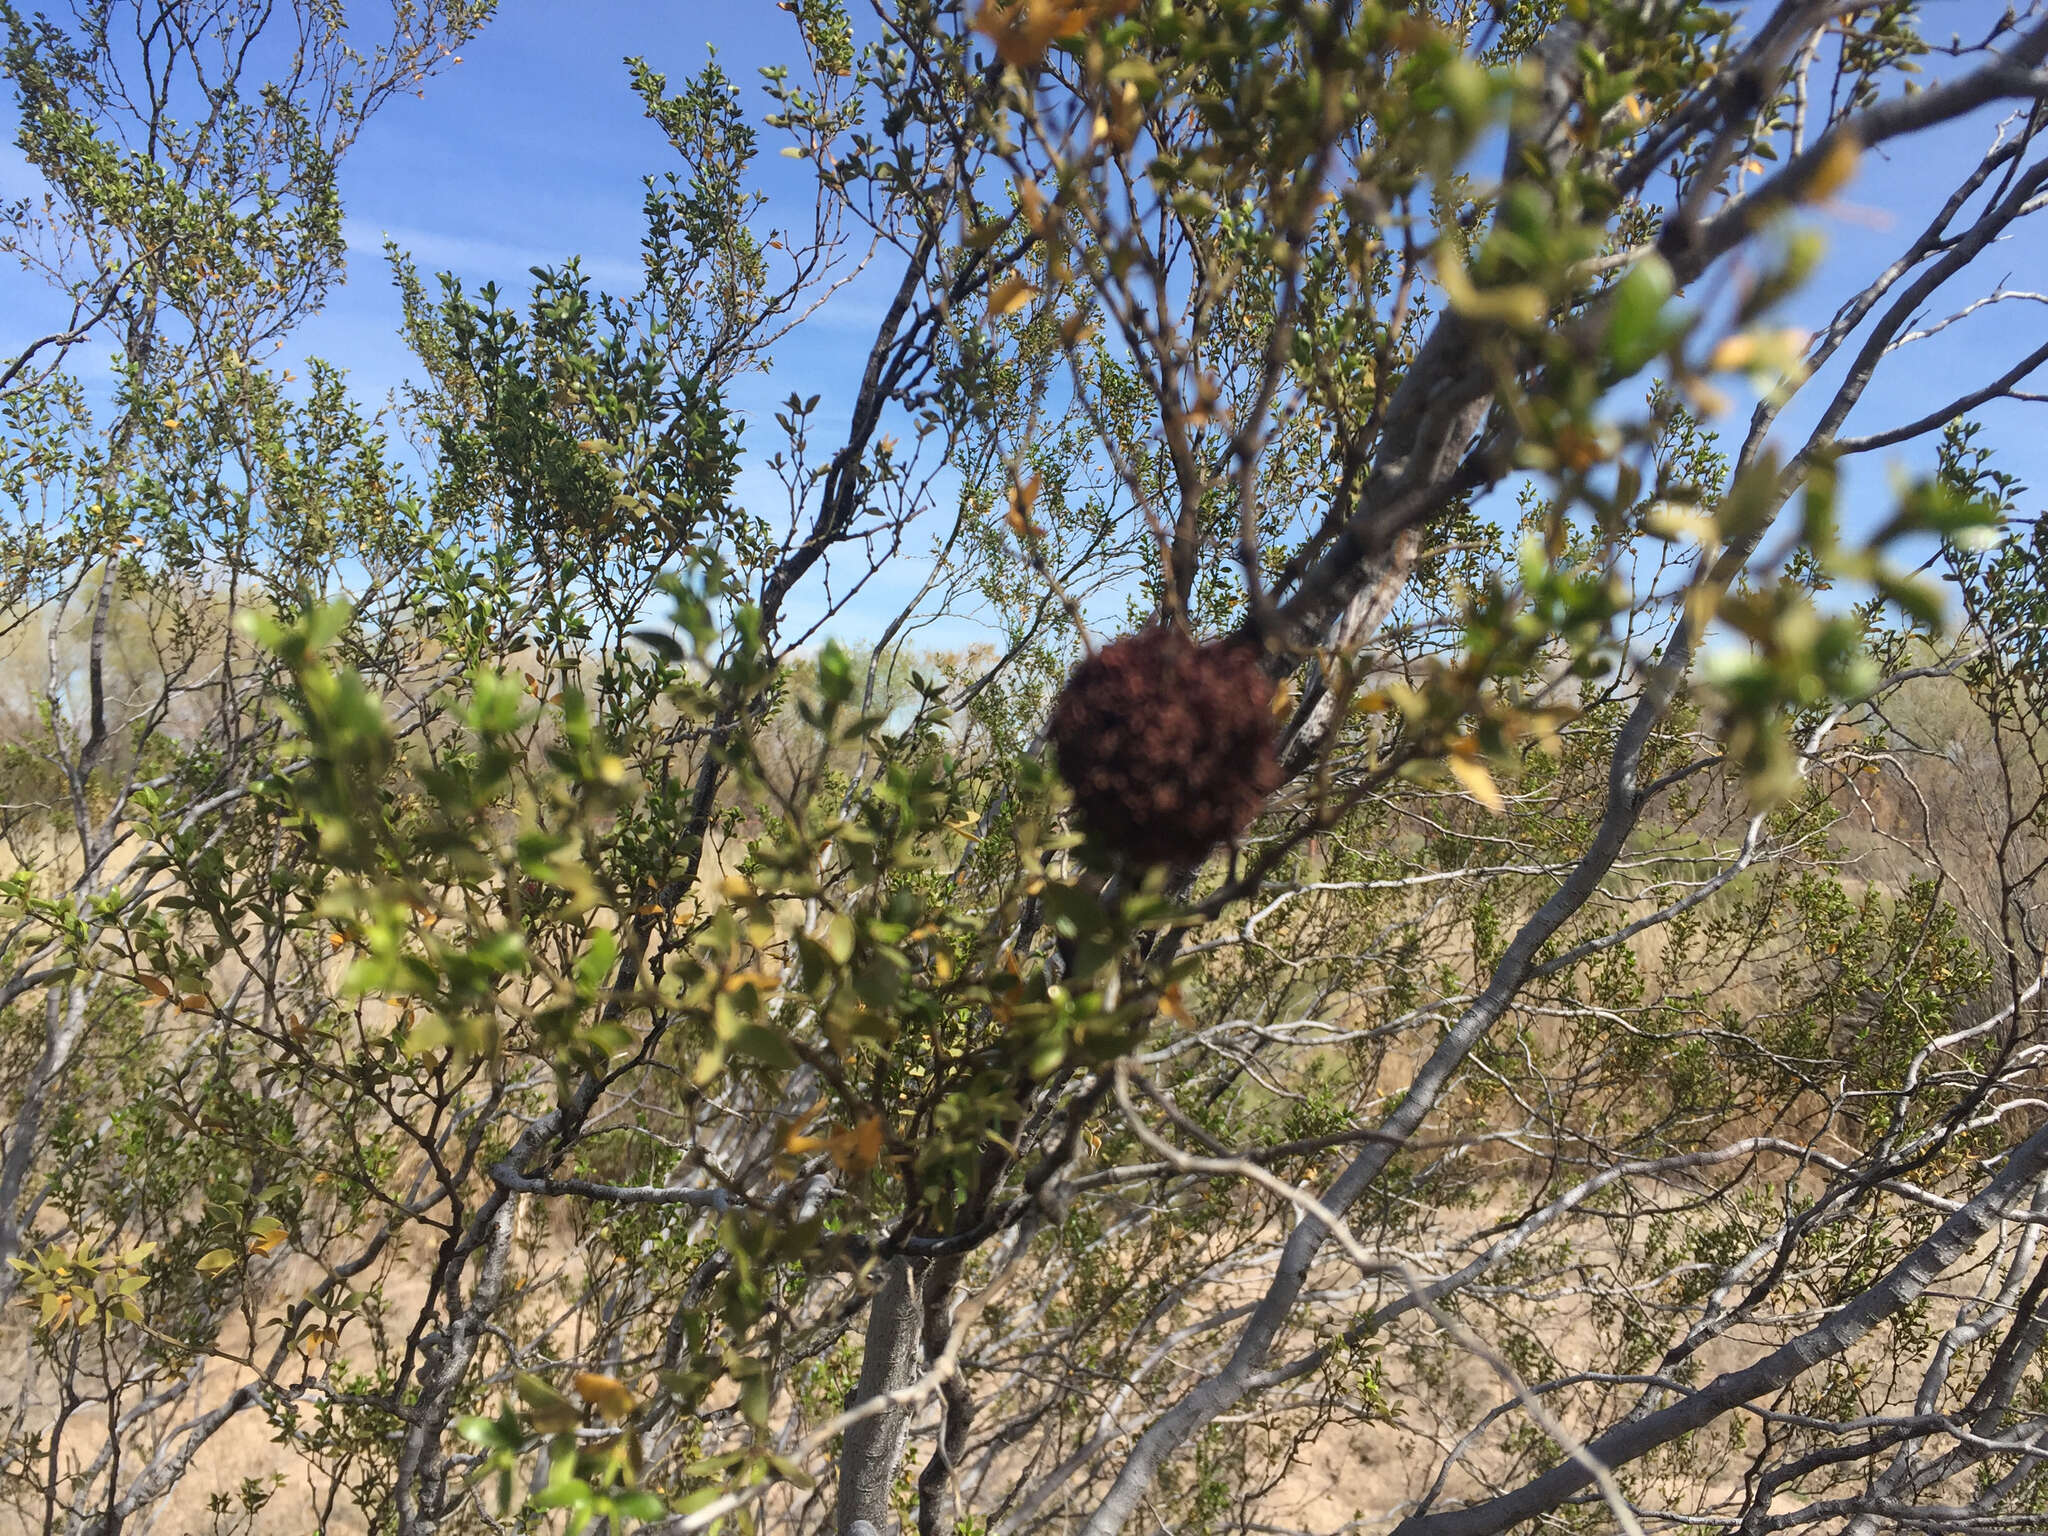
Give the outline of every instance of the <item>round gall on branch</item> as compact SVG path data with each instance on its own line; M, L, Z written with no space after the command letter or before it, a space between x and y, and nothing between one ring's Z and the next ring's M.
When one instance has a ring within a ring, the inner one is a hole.
M1270 683L1252 646L1231 639L1196 645L1171 625L1159 625L1121 638L1076 666L1054 707L1049 730L1059 769L1071 788L1082 824L1099 844L1138 863L1188 865L1243 831L1280 782Z

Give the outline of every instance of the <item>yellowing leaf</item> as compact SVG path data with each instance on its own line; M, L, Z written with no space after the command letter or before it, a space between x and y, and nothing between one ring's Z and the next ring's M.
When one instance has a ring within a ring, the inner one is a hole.
M1548 314L1548 302L1542 290L1533 284L1517 283L1490 290L1479 290L1455 252L1446 250L1436 263L1441 284L1453 310L1469 318L1526 330L1538 326Z
M879 1162L884 1140L881 1116L870 1114L851 1130L837 1132L830 1138L829 1147L835 1162L844 1170L855 1173L865 1172Z
M1715 347L1708 360L1708 367L1713 370L1744 370L1752 373L1804 376L1804 353L1810 341L1810 334L1797 328L1749 331L1727 337Z
M1687 379L1681 382L1681 391L1695 414L1705 418L1711 418L1723 415L1733 408L1733 403L1726 394L1698 379Z
M1505 810L1505 802L1487 766L1477 758L1453 754L1447 761L1447 766L1463 788L1490 811L1498 815Z
M1827 198L1847 184L1854 174L1860 161L1861 146L1851 134L1843 133L1834 137L1817 164L1802 193L1803 200L1817 201Z
M1719 528L1711 517L1668 502L1660 502L1652 507L1644 518L1644 530L1654 537L1669 543L1691 542L1702 547L1712 547L1718 544Z
M784 1136L784 1147L787 1152L798 1155L821 1148L826 1144L824 1139L801 1134L816 1117L824 1106L825 1101L821 1098L799 1114L796 1120L792 1122Z
M234 1251L228 1248L216 1248L203 1255L195 1264L195 1268L200 1274L211 1277L220 1273L234 1265L238 1257Z
M1758 337L1746 333L1724 338L1714 349L1708 359L1708 367L1714 371L1737 370L1749 366L1758 353Z
M1014 312L1038 296L1039 289L1021 274L1012 274L995 289L990 298L990 313L996 317L1006 316Z
M1567 706L1553 706L1526 711L1518 720L1523 733L1536 743L1539 749L1554 756L1562 753L1564 745L1561 730L1563 725L1576 717L1577 711Z
M631 1415L637 1405L634 1395L623 1382L607 1375L587 1371L577 1373L573 1379L573 1386L580 1397L611 1419L622 1420Z
M1046 199L1035 183L1027 180L1015 184L1022 214L1031 230L1042 237L1046 235L1050 221L1049 207Z

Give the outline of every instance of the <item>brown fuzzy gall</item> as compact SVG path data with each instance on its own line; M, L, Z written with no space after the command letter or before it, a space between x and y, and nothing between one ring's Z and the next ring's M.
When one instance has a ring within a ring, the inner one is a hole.
M1138 863L1186 866L1242 832L1279 783L1271 683L1260 666L1257 650L1239 641L1215 641L1196 646L1172 626L1159 625L1122 637L1075 667L1054 707L1049 731L1059 769L1072 791L1084 829L1100 844Z

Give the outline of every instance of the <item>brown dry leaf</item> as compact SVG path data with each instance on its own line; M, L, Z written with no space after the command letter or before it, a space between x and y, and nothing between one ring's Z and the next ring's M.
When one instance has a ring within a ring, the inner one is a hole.
M1608 458L1607 450L1595 434L1568 424L1557 436L1556 447L1560 459L1567 468L1579 473L1585 472Z
M827 1144L824 1138L803 1134L805 1129L823 1108L825 1101L821 1098L799 1114L786 1131L783 1140L784 1150L793 1155L800 1155L820 1149Z
M879 1161L883 1146L883 1121L879 1115L870 1115L864 1119L856 1129L855 1156L861 1167L870 1167Z
M1008 316L1038 296L1039 290L1029 279L1020 274L1012 274L993 291L990 301L990 311L993 316Z
M1022 70L1037 66L1054 40L1078 36L1095 20L1122 14L1130 8L1130 0L984 0L974 18L973 29L989 38L1004 62Z
M1015 184L1021 213L1028 227L1042 238L1047 238L1052 222L1050 211L1045 196L1034 182L1026 180Z
M1021 537L1039 537L1044 531L1032 522L1031 516L1042 487L1041 478L1035 474L1022 483L1013 483L1008 495L1009 504L1005 519L1012 532Z
M862 1119L852 1130L836 1132L830 1139L829 1146L834 1160L842 1170L857 1174L872 1168L879 1161L883 1146L883 1123L880 1116L872 1114Z

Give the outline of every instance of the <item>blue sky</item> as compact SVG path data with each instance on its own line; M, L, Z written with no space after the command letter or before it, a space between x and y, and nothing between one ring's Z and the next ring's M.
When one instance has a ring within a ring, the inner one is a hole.
M639 54L674 81L702 66L708 45L760 110L759 67L791 55L791 20L770 0L506 0L501 15L419 99L401 98L370 124L343 168L352 277L301 330L296 348L346 366L361 397L378 401L405 376L410 360L397 333L398 308L380 256L387 235L411 252L425 271L450 270L472 286L493 280L515 301L527 289L529 268L579 255L596 282L629 289L636 281L642 176L671 169L675 157L628 87L623 58ZM1833 307L1828 297L1867 275L1939 202L1957 169L1982 150L1996 114L1987 111L1894 159L1871 156L1837 208L1813 215L1831 238L1828 263L1785 321L1816 326ZM1966 382L1987 377L2036 343L2048 324L2048 304L2004 304L1922 347L1906 366L1887 369L1849 426L1859 432L1914 418ZM784 346L773 375L744 381L735 403L774 433L765 413L792 390L821 393L820 426L828 432L842 424L878 309L871 284L845 293ZM2048 485L2047 408L2006 404L1983 412L2008 465L2035 486ZM1980 263L1969 297L2002 275L2018 288L2048 289L2048 243L2037 234ZM1887 468L1925 468L1928 451L1899 449L1853 476L1847 514L1851 529L1888 511ZM770 193L799 218L811 205L806 166L777 156L771 134L756 166ZM1929 8L1930 31L1978 29L2002 10L2002 0L1939 0ZM881 623L917 572L906 568L901 579L856 605L836 627L850 638ZM742 481L742 495L777 500L780 487L756 468ZM0 164L0 190L21 190L19 164ZM957 644L973 631L949 625L929 638ZM1788 416L1786 437L1810 416L1804 406Z
M759 114L771 110L758 71L795 58L793 21L770 0L508 0L497 19L420 98L395 101L365 132L343 170L352 280L299 333L299 346L348 367L361 395L380 400L412 364L398 333L399 309L381 255L387 236L410 252L424 272L450 271L472 288L493 280L515 305L531 284L529 269L578 257L596 285L630 292L639 285L642 177L679 168L674 154L629 87L625 58L641 56L676 87L705 64L710 49ZM821 394L813 441L841 435L881 307L875 273L841 292L782 347L771 374L745 376L733 391L736 407L759 422L754 438L765 456L779 439L771 414L792 391ZM764 219L806 219L814 203L808 166L779 156L780 138L764 129L754 175L772 197ZM849 640L884 625L923 576L921 562L869 587L834 627ZM787 502L781 486L755 464L743 473L739 495L771 516ZM930 635L934 643L958 644L984 637L979 627L950 623ZM807 589L792 602L792 615L808 623L818 593Z
M377 250L388 232L430 269L446 267L471 282L493 279L518 294L529 266L579 253L597 281L630 282L636 270L641 176L668 168L670 151L626 85L623 57L638 54L675 79L701 66L708 45L748 93L758 93L758 69L790 54L791 21L771 0L508 0L499 18L422 100L400 101L370 127L348 164L346 184L354 279L304 331L305 346L351 366L365 394L380 395L406 367ZM1812 215L1829 236L1828 261L1783 320L1813 328L1826 320L1835 295L1866 279L1939 204L1960 169L1982 151L1998 115L1993 109L1920 142L1902 156L1871 155L1836 207ZM1884 371L1850 423L1853 432L1915 418L1963 382L1992 377L2048 328L2048 306L2021 302L1999 306L1932 340ZM785 348L775 376L747 381L738 403L758 413L796 389L822 392L821 417L836 426L858 375L876 306L845 294ZM2048 485L2047 408L2006 404L1982 412L2007 464L2035 487ZM1849 475L1844 509L1850 529L1877 521L1890 508L1892 471L1925 470L1932 452L1923 446L1881 453ZM2008 275L2012 286L2048 290L2048 242L2039 237L1981 262L1972 282ZM2003 0L1935 0L1926 13L1929 34L1980 29L2003 10ZM770 138L757 168L798 215L810 202L805 166L776 157ZM1809 424L1828 374L1786 415L1785 439ZM850 612L842 629L882 621L888 592Z
M449 270L472 284L493 280L515 297L525 291L528 268L578 255L599 285L638 286L641 178L674 168L675 157L629 87L624 58L640 55L674 82L702 67L709 48L762 109L758 69L790 54L791 21L769 0L667 0L511 0L484 34L463 50L462 62L428 84L423 99L399 99L368 127L346 164L344 183L353 280L302 333L307 349L349 362L365 386L384 386L401 375L408 360L396 333L397 307L383 273L381 246L387 234L409 249L426 271ZM755 170L773 189L809 207L804 168L779 160L770 137ZM862 338L844 323L830 356L855 355Z

